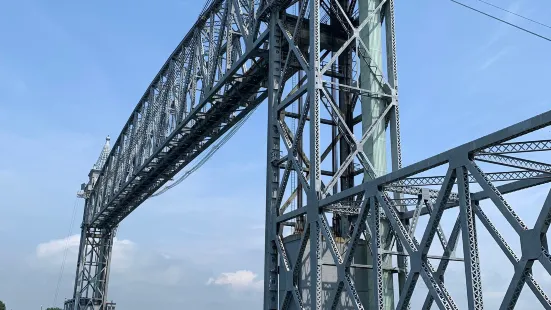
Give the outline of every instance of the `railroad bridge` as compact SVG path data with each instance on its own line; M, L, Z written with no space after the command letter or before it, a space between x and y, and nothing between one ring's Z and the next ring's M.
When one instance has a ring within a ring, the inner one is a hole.
M268 104L266 165L266 222L263 309L429 309L433 304L442 309L459 309L458 303L448 291L444 278L450 262L464 264L466 303L469 309L484 309L481 270L486 262L480 262L477 223L483 225L515 269L500 309L513 309L523 287L528 286L545 309L551 309L551 301L533 276L532 267L536 261L551 275L551 264L547 236L551 220L551 194L542 206L531 206L538 215L534 226L528 226L517 214L504 195L551 182L551 166L534 155L551 150L551 140L530 138L531 134L551 125L551 111L402 168L402 159L394 11L394 0L209 0L195 23L162 67L142 96L114 143L109 139L79 193L85 203L73 298L66 302L65 310L107 310L116 307L107 297L113 238L118 225L147 199L166 188L184 168L191 168L201 156L216 148L261 104ZM521 252L515 253L485 212L490 207L496 208L521 240ZM418 281L428 288L423 305L409 305ZM454 225L445 225L441 217L453 211ZM450 126L460 126L464 120L450 118ZM427 225L420 225L423 216Z

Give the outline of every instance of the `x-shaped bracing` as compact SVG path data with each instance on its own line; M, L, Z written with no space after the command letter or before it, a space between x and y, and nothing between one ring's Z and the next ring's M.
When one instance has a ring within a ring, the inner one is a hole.
M417 281L421 277L430 290L421 309L429 309L434 301L442 309L459 309L444 284L444 275L449 262L446 258L451 256L455 251L460 231L462 236L465 269L467 298L469 309L483 309L482 288L475 216L480 220L515 267L515 274L500 309L512 309L517 301L523 285L527 283L545 309L551 309L551 302L532 275L531 270L534 261L539 260L543 267L551 274L551 259L545 237L551 223L551 191L548 196L533 228L528 228L474 161L465 156L464 159L451 161L443 184L432 208L428 208L430 215L426 229L420 242L414 237L412 232L400 220L398 209L385 191L375 184L364 191L359 213L355 221L354 230L343 256L339 251L324 214L320 213L315 222L322 234L336 266L338 277L335 290L331 293L328 304L332 310L336 308L343 290L346 289L358 309L364 309L350 272L352 258L361 234L365 231L370 243L370 249L373 258L374 284L373 297L379 310L382 306L382 264L384 251L381 247L379 228L381 215L389 220L393 232L403 244L409 258L411 267L397 305L397 309L407 309ZM473 175L478 183L520 236L522 243L522 254L520 258L514 253L481 208L478 201L471 199L469 175ZM439 223L456 182L458 186L459 216L453 228L449 240L439 233ZM298 282L298 270L310 232L310 223L303 234L301 242L301 250L293 265L287 263L286 272L292 273L292 285L287 286L286 304L294 300L302 308L302 302ZM444 249L443 257L436 270L428 260L428 253L433 240L437 235ZM280 253L284 253L283 243L279 245Z

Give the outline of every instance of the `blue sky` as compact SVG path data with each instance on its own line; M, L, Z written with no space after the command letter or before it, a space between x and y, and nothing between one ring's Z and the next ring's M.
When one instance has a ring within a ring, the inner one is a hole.
M47 252L44 247L60 248L55 241L66 237L76 192L99 154L106 135L116 136L150 81L195 20L204 1L101 1L85 2L20 0L1 2L0 18L0 154L0 249L0 279L0 298L12 309L31 309L52 303L60 262L60 251ZM123 308L142 310L149 305L161 305L161 309L177 309L187 304L196 309L217 309L222 303L228 309L257 309L260 305L262 272L266 110L263 105L235 137L196 173L179 186L160 197L148 201L123 223L118 232L118 259L129 269L112 270L110 294ZM551 44L447 1L427 0L418 2L397 1L397 36L403 156L406 165L547 110L551 105L548 93ZM498 1L500 5L550 25L551 3L543 0ZM506 15L472 0L465 2L551 37L551 30ZM58 302L71 295L75 261L70 251ZM81 219L82 200L73 231L75 235ZM230 282L232 275L242 280L241 285L223 285ZM232 224L228 219L236 219L239 225Z

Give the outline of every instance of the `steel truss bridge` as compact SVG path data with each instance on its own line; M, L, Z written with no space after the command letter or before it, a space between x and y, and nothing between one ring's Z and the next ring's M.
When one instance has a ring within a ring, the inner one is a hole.
M429 309L434 304L441 309L458 309L460 304L449 292L444 277L450 261L463 261L467 308L484 309L481 271L488 262L480 261L476 222L481 223L510 262L514 271L500 309L513 309L525 284L545 309L551 309L551 302L531 272L536 261L551 275L551 263L547 235L551 220L551 194L542 206L531 206L538 215L534 226L527 226L503 195L551 182L551 165L541 160L541 152L551 150L551 140L532 140L531 134L551 124L551 111L540 115L406 167L402 168L393 0L373 0L367 15L359 9L362 4L355 0L211 0L206 4L197 21L154 78L111 147L109 140L79 194L86 199L73 297L65 303L65 309L114 309L115 305L108 302L107 294L113 238L118 224L142 203L210 147L262 102L268 103L267 137L266 228L263 309L408 309L419 279L428 289L423 305L410 305L414 309ZM480 203L490 200L521 240L521 251L514 252ZM364 149L382 131L388 138L390 173L379 173L373 165L374 157ZM395 285L399 298L386 299L384 291L389 271L399 280ZM365 34L381 37L385 57L377 56ZM328 290L323 279L325 264L333 267L334 281ZM366 119L366 112L360 102L377 101L380 108ZM441 221L447 210L455 210L454 226ZM360 251L367 251L369 258L363 263L354 259ZM371 290L361 293L358 283L367 281ZM356 270L369 269L366 279L360 279ZM462 126L462 120L450 119L450 126ZM439 255L429 254L429 250L440 246ZM290 251L290 237L297 241L295 249ZM427 225L419 228L423 215ZM463 248L455 252L459 241Z

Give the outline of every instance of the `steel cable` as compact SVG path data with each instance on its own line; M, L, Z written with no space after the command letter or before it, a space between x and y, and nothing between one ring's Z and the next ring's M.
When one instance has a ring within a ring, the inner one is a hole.
M222 139L212 147L209 150L204 157L199 160L193 167L186 171L175 181L171 184L166 186L150 197L155 197L160 195L173 188L179 184L183 181L210 159L225 143L231 139L254 112L257 108L256 106L253 110L242 119L222 137Z
M481 11L463 3L453 0L449 0L452 2L467 8L484 15L491 18L499 21L509 25L523 31L533 35L540 38L551 42L551 38L546 37L534 32L521 27L489 14Z
M62 281L66 259L68 251L69 245L69 239L72 233L74 223L75 219L78 202L78 197L76 197L73 206L73 210L71 219L68 233L66 239L64 253L62 263L61 265L59 274L56 288L52 306L55 307L56 305L58 295L61 281Z
M551 29L551 26L545 24L532 19L526 17L511 11L498 6L488 2L482 0L478 0L478 1L493 7L508 13L524 19L534 23L545 27Z

